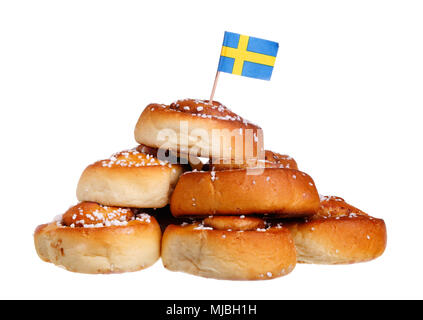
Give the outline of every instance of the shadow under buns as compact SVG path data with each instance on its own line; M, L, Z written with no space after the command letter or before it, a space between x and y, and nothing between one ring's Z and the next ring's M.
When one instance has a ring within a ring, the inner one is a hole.
M145 210L147 209L139 209L140 211L145 212L152 216L156 219L159 224L162 231L163 232L169 225L174 224L172 225L190 224L194 223L199 220L194 217L175 217L171 214L169 205L162 208L152 209Z

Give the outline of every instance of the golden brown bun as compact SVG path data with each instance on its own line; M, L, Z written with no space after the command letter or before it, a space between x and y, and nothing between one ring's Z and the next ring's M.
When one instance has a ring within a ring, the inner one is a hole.
M187 172L181 176L171 197L171 212L175 216L231 215L256 214L276 214L286 217L308 216L316 213L319 208L320 202L318 193L311 177L297 170L290 169L266 168L260 169L261 174L257 175L246 174L257 169L243 170L233 170L213 172Z
M342 198L336 197L322 197L322 204L317 215L302 221L291 222L282 224L291 230L297 250L298 262L304 263L327 264L348 264L368 261L376 258L383 254L386 246L387 237L385 224L383 220L374 218L369 216L360 210L346 203Z
M288 155L286 155L280 154L266 149L265 154L265 167L274 168L283 168L294 169L298 170L298 166L296 162L293 158Z
M144 109L137 123L134 134L137 142L152 147L166 149L197 156L236 159L242 159L256 157L263 151L263 138L261 128L250 123L231 111L223 105L216 101L211 104L207 101L190 99L176 101L170 105L151 104ZM185 125L189 125L185 131Z
M61 221L41 225L36 228L34 235L35 248L39 256L43 261L50 262L74 272L94 274L101 273L117 273L135 271L149 267L159 259L160 253L161 232L157 221L149 215L143 214L129 221L113 220L109 221L113 226L86 225L86 227L72 227L63 225ZM94 212L93 207L82 203L82 207L87 214Z
M265 221L263 219L256 217L250 217L240 216L242 217L234 216L211 216L204 219L202 224L208 227L212 227L214 229L222 230L245 231L250 231L258 229L262 229L266 227Z
M80 227L84 227L84 225L92 224L93 225L104 224L108 221L117 221L121 222L133 220L134 216L134 212L130 209L126 208L104 206L94 202L82 202L70 208L63 214L62 219L62 225L67 226Z
M269 150L265 150L264 157L263 159L250 159L243 162L238 163L234 160L227 161L219 159L211 159L203 168L204 171L217 171L238 169L255 168L287 168L299 170L296 162L293 158L289 156L276 153Z
M162 161L150 154L141 152L137 149L133 149L120 152L113 155L110 159L98 161L85 169L80 178L77 189L77 197L79 201L91 201L101 203L105 205L144 208L156 208L163 207L169 203L169 197L176 182L183 170L182 166L176 164L172 164Z
M243 219L236 217L228 217L232 220L232 224L227 220L232 229L216 229L209 227L202 223L197 223L189 225L171 225L165 230L162 241L162 260L165 267L172 271L180 271L203 277L232 280L258 280L269 279L286 275L294 269L296 262L296 251L290 233L286 228L273 228L242 231L234 231L240 225L235 221Z

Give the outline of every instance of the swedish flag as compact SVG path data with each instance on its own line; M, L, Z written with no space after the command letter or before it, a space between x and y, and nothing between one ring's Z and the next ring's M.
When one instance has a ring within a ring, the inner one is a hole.
M219 71L265 80L270 80L278 51L279 43L229 32L225 32L223 44L218 69Z

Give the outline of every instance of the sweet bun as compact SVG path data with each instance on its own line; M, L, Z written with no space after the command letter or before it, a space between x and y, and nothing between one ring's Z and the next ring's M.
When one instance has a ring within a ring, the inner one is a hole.
M160 160L153 155L154 149L146 150L144 146L120 152L115 154L109 159L96 162L85 169L80 178L77 189L77 197L79 201L91 201L100 203L105 205L142 208L158 208L166 206L169 202L169 197L178 178L183 171L183 166Z
M383 220L371 217L362 211L346 203L342 198L336 197L322 197L322 201L318 213L314 216L305 220L291 222L282 224L291 231L297 250L298 262L304 263L325 264L348 264L368 261L376 258L383 254L386 246L387 237L385 224Z
M37 253L42 260L63 267L69 271L92 274L103 273L117 273L135 271L149 267L159 259L161 235L160 227L154 218L146 214L135 214L132 209L126 208L106 207L95 203L83 202L71 208L57 221L48 224L44 224L37 227L34 234L34 240Z
M265 168L264 169L236 170L201 172L185 172L180 178L171 197L170 205L172 214L178 216L231 215L260 214L275 214L285 217L309 216L315 214L319 208L320 202L318 193L311 177L304 173L293 169ZM256 170L259 174L254 174Z
M218 279L237 280L258 280L269 279L286 275L294 269L296 262L296 253L294 244L288 229L282 227L256 228L257 224L264 225L264 221L257 221L257 218L227 217L211 217L203 221L191 224L173 225L168 226L164 233L162 241L162 260L165 267L172 271L180 271L199 276Z
M291 156L287 155L280 154L269 150L265 150L265 167L274 168L285 168L294 169L298 170L298 166L297 163Z
M171 150L185 154L207 157L213 157L227 159L237 159L241 160L256 157L263 152L263 137L261 128L247 121L231 111L227 107L216 101L210 103L206 100L185 99L177 101L169 105L151 104L144 109L137 123L134 134L137 142L152 147Z
M214 228L214 229L223 230L249 231L258 229L262 229L266 228L266 224L264 220L260 218L256 217L234 216L211 216L203 219L203 225Z
M296 161L290 156L277 153L273 152L269 150L265 150L264 157L263 159L255 158L257 159L248 159L244 162L237 162L234 160L227 161L220 159L212 159L208 162L204 168L204 170L209 171L233 170L235 169L258 168L287 168L299 170Z

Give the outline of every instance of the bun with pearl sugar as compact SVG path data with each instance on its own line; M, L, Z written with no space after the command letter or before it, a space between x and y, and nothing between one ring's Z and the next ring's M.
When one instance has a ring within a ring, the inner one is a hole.
M362 211L348 204L342 198L333 196L327 197L321 197L321 204L317 214L309 218L284 224L291 232L297 249L298 262L304 263L325 264L348 264L368 261L376 258L383 254L386 246L387 237L385 224L383 220L371 217Z
M140 116L135 129L135 138L137 142L151 147L167 149L184 154L206 157L214 157L228 159L237 159L242 162L246 159L257 157L263 150L263 136L260 128L239 116L217 101L210 102L206 100L184 99L175 102L169 105L157 104L151 104L147 106Z
M233 280L257 280L270 279L286 275L294 269L296 262L296 253L292 238L288 230L282 226L268 227L264 220L255 217L233 216L221 216L217 217L209 217L200 222L195 222L191 224L173 225L168 226L164 233L162 241L162 260L164 267L172 271L178 271L209 278Z
M34 235L35 248L40 258L70 271L91 274L117 273L141 270L152 265L161 257L165 268L208 278L234 280L260 280L276 278L289 274L298 263L344 264L368 261L379 257L386 248L386 227L383 220L374 218L337 197L320 197L313 180L309 175L299 170L296 162L292 157L263 149L263 129L238 115L217 101L182 99L168 105L154 103L147 106L138 119L134 132L135 140L140 144L135 148L115 153L108 159L98 161L88 166L80 176L76 194L80 202L50 223L37 226Z
M142 208L160 208L166 206L169 202L169 198L175 184L183 170L181 165L171 163L157 158L154 149L138 146L140 147L120 152L115 154L107 160L98 161L86 168L80 178L77 188L77 197L79 201L91 201L100 203L105 205L116 206Z
M44 224L37 227L34 234L34 240L36 251L42 260L63 267L69 271L92 274L107 273L117 273L141 270L154 264L160 258L160 250L161 232L160 227L155 218L138 210L128 208L110 207L104 206L91 202L82 202L72 207L55 221L48 224Z

